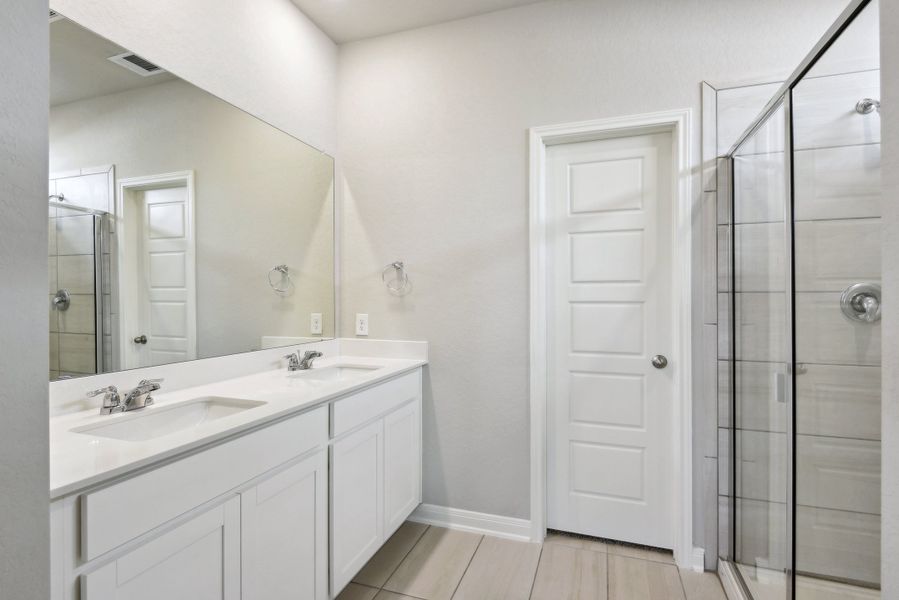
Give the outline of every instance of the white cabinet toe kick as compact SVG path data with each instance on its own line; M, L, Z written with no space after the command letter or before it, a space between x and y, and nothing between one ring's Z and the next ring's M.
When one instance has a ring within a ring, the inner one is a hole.
M106 485L56 500L51 504L52 600L220 599L225 600L327 600L337 595L421 502L421 367L313 409Z

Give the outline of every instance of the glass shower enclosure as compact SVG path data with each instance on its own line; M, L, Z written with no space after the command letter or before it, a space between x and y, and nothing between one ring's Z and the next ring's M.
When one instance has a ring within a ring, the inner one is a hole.
M729 557L744 592L753 598L880 598L880 305L881 301L879 64L876 2L859 0L853 3L728 154L730 190L727 310L730 323L728 368L731 391Z
M105 212L72 205L51 197L49 204L48 228L49 312L49 381L72 378L109 371L112 366L111 328L110 229L111 216Z

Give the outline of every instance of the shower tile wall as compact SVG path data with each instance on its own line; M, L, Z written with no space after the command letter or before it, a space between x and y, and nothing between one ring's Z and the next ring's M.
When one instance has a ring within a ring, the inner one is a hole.
M860 115L853 108L861 98L880 98L878 69L806 79L794 89L795 225L796 320L797 498L796 571L871 584L880 582L880 391L881 325L848 320L840 311L840 295L848 286L860 282L881 283L880 229L880 131L878 114Z
M879 128L854 111L855 102L864 97L879 98L877 70L837 75L817 70L818 77L806 80L794 91L794 157L796 353L797 469L796 555L798 572L872 584L879 583L880 413L880 327L848 321L839 310L840 293L848 286L861 281L880 283ZM704 327L717 329L717 348L705 353L704 372L715 374L717 406L718 449L704 454L705 461L717 461L717 503L705 498L707 519L717 506L717 527L705 526L703 536L708 556L715 545L721 557L730 558L730 436L735 434L743 458L736 477L742 532L758 532L757 536L743 535L737 550L742 556L763 555L771 546L764 536L772 525L766 503L783 502L786 498L739 498L744 490L766 489L762 482L754 482L753 461L767 466L763 476L779 479L770 489L785 489L786 471L769 468L786 462L784 454L787 414L773 400L776 364L740 362L737 366L746 399L740 404L739 431L732 430L729 357L729 201L726 169L716 169L715 155L724 155L779 87L777 83L720 89L703 84L703 255L716 261L718 277L704 280ZM742 327L741 351L744 358L755 348L784 348L784 344L767 336L778 335L785 312L762 301L765 290L777 289L767 274L782 271L783 256L769 251L782 216L769 215L779 189L756 190L758 197L774 199L753 205L753 214L738 214L737 243L743 252L741 285L737 298L743 319L773 324L753 332ZM752 264L755 256L764 256L765 264ZM753 253L754 246L769 249L768 253ZM712 393L712 383L702 389L706 396ZM786 357L755 357L762 360L781 360Z

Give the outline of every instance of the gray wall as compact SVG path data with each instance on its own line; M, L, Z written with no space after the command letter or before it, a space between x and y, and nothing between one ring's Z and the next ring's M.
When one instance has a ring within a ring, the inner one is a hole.
M673 2L572 0L547 2L340 46L338 137L342 170L341 332L351 335L354 312L369 313L371 337L427 339L431 344L431 368L425 391L425 502L525 519L529 516L528 415L528 324L527 129L533 126L681 108L694 109L694 172L699 168L700 82L704 79L720 82L784 77L803 57L845 5L845 0L782 2L778 0ZM380 268L399 257L406 261L415 290L403 299L389 296L379 279ZM695 238L694 384L700 388L699 235ZM697 175L694 190L698 200L701 186Z
M899 104L899 4L894 0L882 0L881 6L881 90L883 107L881 124L883 173L882 254L885 258L883 266L883 295L889 305L882 318L883 337L882 418L882 554L882 598L899 598L899 573L895 567L899 558L899 367L899 313L890 309L899 295L899 262L894 258L899 256L899 204L896 200L899 196L899 113L895 109Z
M47 247L47 162L48 34L46 5L39 2L0 0L3 33L0 37L0 90L0 282L0 303L6 316L0 320L0 417L0 597L43 600L49 597L48 412L47 394L48 346L47 336L34 333L46 331Z

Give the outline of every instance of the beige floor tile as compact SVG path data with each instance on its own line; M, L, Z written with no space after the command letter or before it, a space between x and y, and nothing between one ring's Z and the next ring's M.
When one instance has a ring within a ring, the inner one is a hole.
M354 578L354 582L381 588L422 536L428 527L428 525L407 521L402 525L368 562Z
M373 600L378 592L378 589L353 583L351 583L337 596L337 600Z
M719 579L716 573L709 572L698 573L694 571L685 569L681 569L680 574L687 600L727 600Z
M541 552L541 545L534 543L512 541L488 536L481 542L452 600L528 600L534 580Z
M421 600L414 597L401 594L393 592L386 590L381 590L377 595L374 600Z
M677 567L671 565L612 554L608 554L609 584L609 600L685 600L684 594Z
M433 526L428 529L384 585L386 590L409 595L426 600L449 600L466 570L483 536L466 532L450 530Z
M608 573L607 575L607 554L556 544L545 544L542 551L531 597L532 600L607 600Z
M606 543L597 539L586 538L554 532L549 532L545 540L544 544L559 544L582 549L603 552L608 552Z
M624 544L608 543L607 550L610 554L614 554L620 556L670 564L674 564L673 554L669 551L656 550L632 546Z

